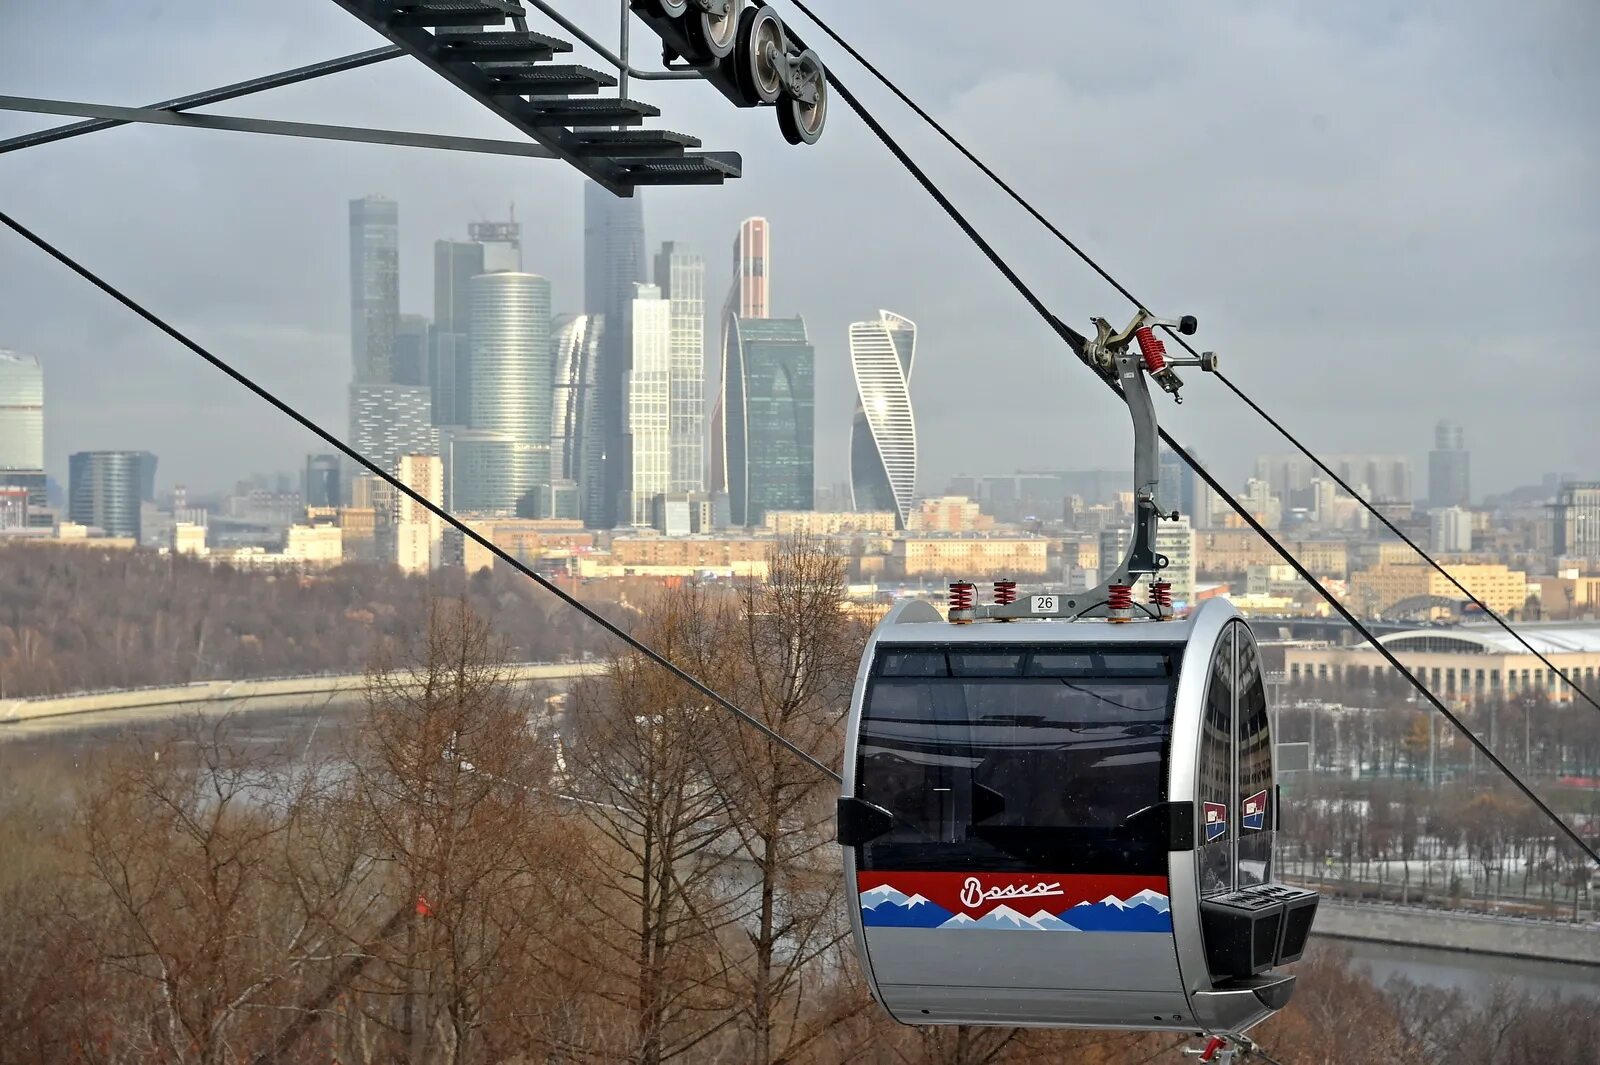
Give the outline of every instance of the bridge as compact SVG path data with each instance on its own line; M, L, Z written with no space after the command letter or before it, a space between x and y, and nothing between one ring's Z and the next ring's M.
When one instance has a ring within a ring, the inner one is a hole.
M327 707L355 704L363 699L368 675L358 674L316 674L262 679L201 681L177 685L80 693L24 699L0 700L0 739L122 724L144 723L181 712L212 714L298 710L308 706ZM564 682L603 671L604 662L583 663L520 663L507 666L508 678L518 682Z

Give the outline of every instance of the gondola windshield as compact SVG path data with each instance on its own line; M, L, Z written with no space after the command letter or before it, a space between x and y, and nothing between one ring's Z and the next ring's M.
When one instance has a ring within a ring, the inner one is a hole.
M1096 647L1034 647L1013 645L998 648L897 646L879 651L867 690L858 751L858 795L894 815L891 830L861 846L861 870L966 870L1065 873L1113 870L1128 874L1165 875L1169 827L1164 808L1169 741L1182 646Z

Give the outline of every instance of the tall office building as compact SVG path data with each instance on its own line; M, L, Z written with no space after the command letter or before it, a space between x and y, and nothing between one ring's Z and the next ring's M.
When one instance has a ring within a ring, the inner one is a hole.
M852 324L849 329L851 363L856 385L857 399L850 441L852 507L859 512L894 512L899 529L907 527L916 486L917 464L917 437L908 387L915 357L916 325L908 319L883 309L877 320Z
M629 368L630 345L626 330L622 327L635 292L634 285L648 281L642 202L638 193L629 198L616 197L594 181L585 184L585 271L584 312L601 316L613 326L602 333L596 412L604 444L602 449L604 482L596 496L598 505L584 520L591 527L612 528L621 518L616 508L628 487L631 457L624 438L627 400L624 381Z
M1429 454L1429 474L1428 501L1430 508L1466 507L1470 505L1470 452L1466 451L1462 426L1441 420L1436 426L1435 447Z
M40 511L47 505L46 492L47 479L44 470L43 400L44 394L42 368L35 357L0 348L0 488L20 489L25 492L29 511ZM48 523L48 515L40 513L33 520Z
M1194 470L1174 452L1163 446L1160 450L1159 471L1158 504L1169 512L1174 509L1198 527L1203 527L1203 523L1197 520L1203 484Z
M725 446L730 520L737 526L761 525L768 510L811 510L814 502L814 354L802 319L740 319L733 321L723 359L724 376Z
M670 306L669 367L669 411L671 446L670 483L668 491L675 493L697 493L703 490L705 474L704 423L705 359L705 267L703 259L685 244L668 241L662 245L655 264L656 285Z
M350 387L351 444L360 454L387 471L392 471L402 454L436 454L438 449L438 433L432 422L432 407L430 390L426 388L393 384L357 383Z
M392 200L379 196L369 196L349 202L351 323L353 381L358 384L392 382L392 364L399 317L398 254L398 205Z
M672 307L656 285L639 284L628 309L627 332L630 339L630 369L625 377L627 402L625 427L627 483L618 504L619 524L651 526L654 497L670 492L672 470L671 397Z
M571 481L577 486L579 515L584 516L603 508L598 497L605 490L602 462L605 444L599 421L597 384L605 321L600 315L577 315L564 318L556 328L553 342L552 481Z
M1552 506L1552 552L1556 557L1589 558L1600 558L1600 482L1569 482L1562 485Z
M434 327L440 331L465 335L469 331L471 318L470 285L472 278L485 272L485 246L477 241L436 240L434 244Z
M140 539L141 531L141 489L148 452L130 451L94 451L75 453L69 456L69 492L68 515L71 521L103 530L108 537Z
M429 350L430 323L424 315L403 314L398 316L391 366L391 383L415 387L429 387L431 382Z
M477 241L437 240L434 245L434 319L429 331L428 357L429 385L433 392L433 423L441 427L464 426L470 423L470 367L468 335L471 321L470 284L472 278L485 272L485 245Z
M341 456L333 454L312 454L307 456L301 487L303 505L308 508L336 508L342 504L343 496L341 490Z
M732 282L721 313L719 351L727 352L730 341L729 332L738 318L767 318L770 314L770 226L767 219L753 216L742 223L733 246L732 261ZM707 489L714 495L727 493L728 489L725 453L726 433L723 408L725 388L719 388L709 420L708 465Z
M551 481L552 382L549 281L537 275L514 272L480 274L471 281L472 315L470 326L471 362L471 429L498 434L517 445L511 449L513 465L504 486L514 494L494 502L494 509L515 509L517 497Z

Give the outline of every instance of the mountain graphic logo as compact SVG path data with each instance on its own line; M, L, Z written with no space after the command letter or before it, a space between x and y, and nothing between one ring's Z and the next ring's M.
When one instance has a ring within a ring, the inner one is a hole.
M939 928L952 918L952 913L918 894L908 895L886 884L860 894L863 926L875 927Z

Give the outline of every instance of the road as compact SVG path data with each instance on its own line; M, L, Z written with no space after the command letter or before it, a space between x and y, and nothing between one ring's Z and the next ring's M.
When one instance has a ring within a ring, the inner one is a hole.
M301 711L358 704L363 697L366 674L323 675L248 680L210 681L173 686L72 694L55 697L0 701L0 741L116 726L140 725L160 721L179 713L196 712L209 715ZM521 663L508 666L512 678L525 682L563 682L599 672L605 667L599 663Z

